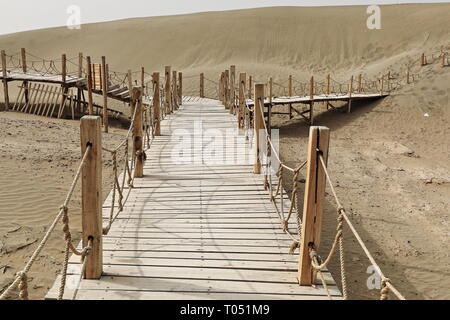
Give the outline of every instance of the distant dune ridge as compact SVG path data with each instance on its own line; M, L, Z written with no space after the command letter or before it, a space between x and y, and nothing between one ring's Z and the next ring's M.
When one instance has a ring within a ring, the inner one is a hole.
M382 30L369 30L366 25L368 16L366 12L367 6L323 7L278 7L219 12L212 12L172 16L130 19L104 23L82 25L81 30L70 30L64 27L40 30L0 36L0 48L15 52L23 46L42 57L55 58L64 53L73 57L80 51L98 60L105 54L113 70L137 69L142 66L151 71L161 70L164 65L171 65L175 68L190 73L206 72L209 77L218 77L217 72L235 63L238 69L261 75L283 76L295 69L299 74L332 70L338 72L353 67L358 68L384 58L406 53L425 46L436 45L444 38L449 38L450 22L448 15L450 4L434 4L430 5L399 5L381 6L382 20Z

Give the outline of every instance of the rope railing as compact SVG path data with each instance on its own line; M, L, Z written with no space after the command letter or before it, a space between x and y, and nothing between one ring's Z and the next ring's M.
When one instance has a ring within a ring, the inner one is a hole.
M61 279L61 287L59 294L60 300L64 294L64 286L62 284L65 284L67 273L68 258L69 252L82 257L83 260L87 260L92 247L89 245L80 251L76 249L72 242L68 212L69 212L69 205L81 175L81 172L87 161L88 157L91 152L92 148L88 146L79 165L64 202L55 218L41 241L22 271L18 272L15 279L0 296L0 300L9 299L15 289L19 289L19 298L23 300L29 300L28 285L28 274L42 251L46 245L50 237L56 229L58 224L62 219L63 226L64 238L66 243L64 264L63 271L63 275Z

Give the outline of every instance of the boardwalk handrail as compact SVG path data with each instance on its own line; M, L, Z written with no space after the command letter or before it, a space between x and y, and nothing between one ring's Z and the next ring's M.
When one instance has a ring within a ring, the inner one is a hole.
M80 131L82 143L82 158L64 202L55 218L38 246L25 266L16 276L14 280L0 296L0 300L9 299L17 288L19 289L19 298L23 300L29 300L28 285L28 274L33 265L57 227L58 223L62 222L65 242L65 251L58 296L59 300L63 299L65 290L69 257L70 252L82 258L81 271L78 287L82 278L89 274L91 278L98 278L101 274L102 266L101 237L108 234L113 224L122 212L134 187L134 179L142 176L143 163L146 159L145 151L149 149L155 136L161 134L156 132L156 126L165 116L178 108L182 103L180 86L171 85L169 96L174 98L169 101L169 109L159 108L158 103L167 99L159 88L159 78L153 77L152 82L153 99L144 103L144 86L133 87L130 104L133 111L130 126L124 139L115 147L111 149L101 146L101 140L100 117L89 116L82 118ZM83 239L86 245L79 251L73 243L69 218L69 204L80 179L82 184L83 219L92 219L91 223L83 224ZM101 193L101 182L96 177L101 177L101 151L110 153L113 164L112 201L109 217L104 228L101 208L98 204ZM100 233L95 236L87 228L92 229L95 224L100 224ZM119 164L118 154L123 152L123 166ZM123 167L122 182L119 181L119 167ZM90 198L94 196L98 198L96 201L86 200L85 196ZM73 299L75 299L78 289L74 289ZM160 109L157 116L152 109ZM130 188L125 196L125 187ZM154 97L161 95L160 101ZM84 172L87 167L91 168L88 172ZM134 152L130 151L131 144ZM83 147L83 141L87 142ZM174 105L175 109L170 105Z
M341 273L341 281L344 299L348 298L345 266L343 236L343 226L345 222L367 257L372 264L376 273L380 276L382 285L380 293L380 300L388 300L391 291L399 300L405 300L405 298L384 274L353 225L339 199L329 174L323 150L319 147L313 144L318 140L315 136L313 138L313 131L317 131L319 127L312 127L310 135L310 147L313 147L309 154L315 153L319 161L319 165L325 176L327 183L331 190L337 205L337 217L338 223L336 235L330 251L326 259L322 259L317 252L317 248L314 242L309 243L304 234L305 228L304 222L308 214L306 209L303 213L303 219L300 218L300 211L296 207L297 215L297 220L300 240L295 240L290 252L298 248L302 251L304 247L309 257L312 268L320 277L330 299L332 299L323 276L322 271L328 266L337 250L339 250L340 265ZM306 164L312 165L308 160L300 165L297 169L292 169L284 165L278 152L272 143L270 131L267 126L264 120L262 129L268 144L268 153L266 153L266 169L264 183L266 190L269 188L269 195L271 200L277 209L275 198L280 192L283 188L283 167L294 173L291 206L288 218L282 221L281 227L283 231L293 238L289 231L288 222L293 208L298 202L299 183L298 178L300 170L304 168ZM271 180L266 180L272 176L272 163L269 156L272 154L280 161L280 167L277 174L279 178L276 195L274 197ZM259 102L254 105L259 108L259 112L255 110L258 116L264 113L263 107L264 101L262 96L256 97ZM260 91L261 85L255 85L255 92ZM305 193L305 209L307 206L307 196ZM306 180L306 185L314 182ZM320 243L320 234L316 240ZM307 178L311 179L311 175L307 175ZM281 200L282 202L283 196L281 191ZM255 131L260 129L255 126ZM300 277L302 271L299 269ZM255 149L260 149L257 145ZM301 258L302 252L299 253Z

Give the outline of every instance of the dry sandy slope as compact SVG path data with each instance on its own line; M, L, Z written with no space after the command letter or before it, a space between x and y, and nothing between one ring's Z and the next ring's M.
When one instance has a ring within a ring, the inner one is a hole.
M334 77L342 81L359 72L376 75L390 68L394 73L405 74L404 65L422 52L437 52L441 46L450 44L449 4L382 6L382 30L371 31L366 28L366 7L302 8L271 8L128 20L83 26L81 31L70 31L64 28L34 31L0 37L0 47L12 53L25 46L30 52L47 57L58 57L64 52L73 57L81 50L97 59L106 54L113 70L136 69L142 65L149 71L160 70L168 63L189 75L205 72L209 78L218 79L218 72L232 64L263 81L269 75L283 83L291 73L298 79L305 79L312 74L321 77L331 70ZM450 276L449 238L450 148L449 68L441 69L435 64L415 71L422 73L419 81L398 91L390 98L372 105L355 106L353 115L342 114L338 111L325 113L317 118L317 124L329 126L332 130L330 166L344 204L350 209L360 231L386 272L408 298L449 298ZM36 182L30 184L28 168L36 168L37 181L44 181L49 189L58 182L61 187L70 181L70 173L60 175L60 171L45 164L49 155L55 164L63 160L47 152L46 142L35 142L30 151L27 137L34 136L36 127L28 125L26 130L20 126L11 133L28 132L17 155L4 153L7 146L15 143L14 137L2 135L0 144L4 155L0 160L10 176L19 178L24 182L14 189L7 179L0 183L10 199L27 185L32 197L38 200ZM301 120L288 121L280 118L274 123L281 128L283 158L294 164L303 159L308 128ZM377 294L366 289L368 263L350 239L347 243L352 298L368 298ZM32 215L36 200L15 209L17 221L30 225L53 216ZM331 237L334 218L333 205L327 206L325 240ZM49 150L58 150L57 144L78 135L69 129L66 135L50 134L55 141ZM64 198L62 192L38 212L53 212ZM40 155L31 162L22 159L24 152ZM17 232L9 222L1 221L7 232ZM2 206L10 215L11 203ZM18 250L19 254L26 256L27 251ZM2 130L9 127L2 121ZM339 276L335 265L333 272Z

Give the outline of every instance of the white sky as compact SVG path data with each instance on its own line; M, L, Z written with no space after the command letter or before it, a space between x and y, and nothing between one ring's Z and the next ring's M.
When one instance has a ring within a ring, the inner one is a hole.
M81 7L81 23L88 23L106 21L129 18L179 14L208 11L215 11L273 6L314 6L337 5L358 5L381 4L416 3L450 2L450 0L445 1L433 0L344 0L340 1L334 0L228 0L224 1L216 0L114 0L10 0L6 1L2 0L0 6L0 34L4 34L29 30L66 25L69 15L66 9L73 4Z

